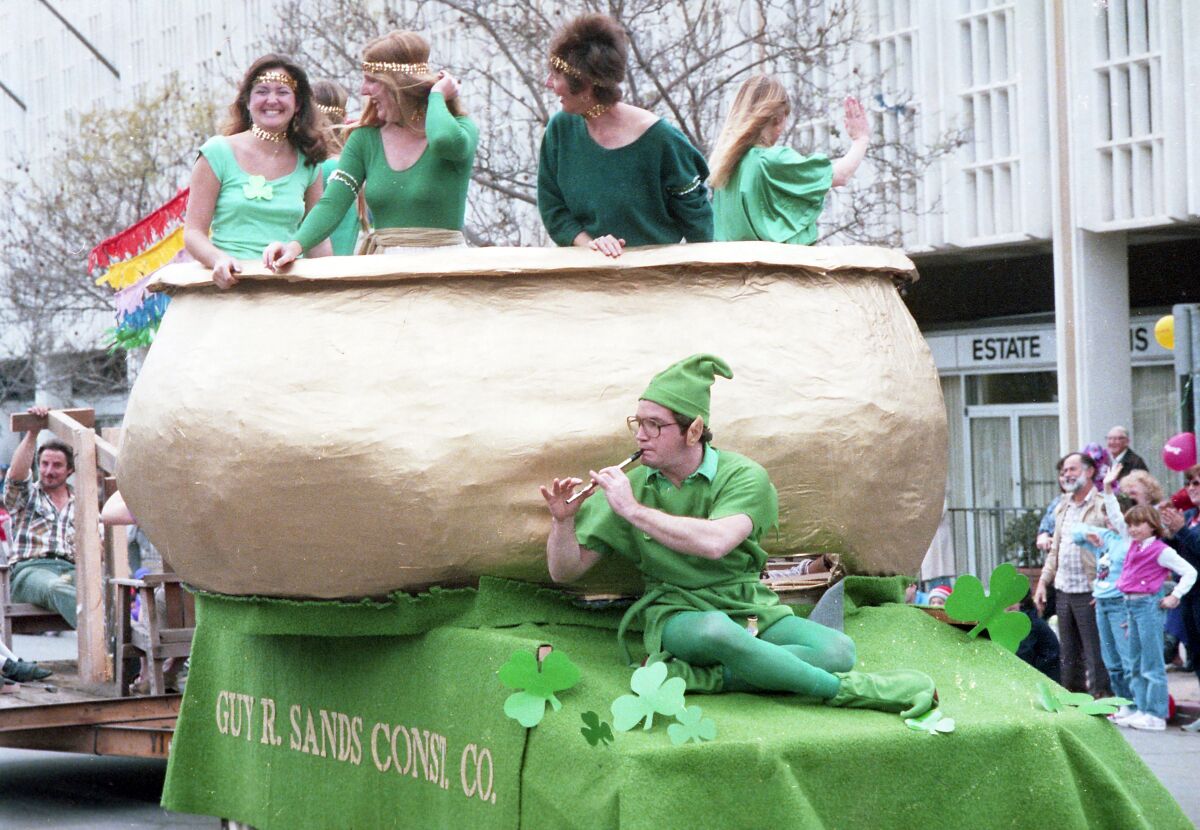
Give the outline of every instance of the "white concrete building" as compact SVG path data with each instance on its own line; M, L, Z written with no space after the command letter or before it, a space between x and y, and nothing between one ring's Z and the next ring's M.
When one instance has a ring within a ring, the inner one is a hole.
M1186 0L861 0L868 36L855 58L867 76L882 75L874 121L880 134L930 142L949 128L967 129L968 143L923 178L883 183L894 193L892 222L902 228L905 247L921 267L923 278L908 294L909 305L929 339L942 376L952 434L949 503L960 511L1043 505L1056 489L1052 465L1062 450L1100 440L1115 423L1130 427L1134 446L1170 486L1157 453L1165 438L1180 428L1179 388L1170 353L1156 345L1149 331L1173 303L1200 301L1191 263L1200 261L1200 66L1200 52L1184 48L1200 38L1200 4ZM225 91L273 20L275 0L0 0L5 31L22 33L0 44L0 167L24 151L36 160L40 141L70 110L125 100L172 69ZM981 568L996 548L973 537L958 554L963 567ZM438 48L453 51L448 27Z
M1153 323L1175 303L1200 300L1192 265L1200 254L1200 106L1193 93L1200 83L1200 59L1192 45L1200 34L1200 4L1181 0L867 0L875 61L892 64L886 96L915 101L920 134L928 137L951 125L968 129L968 144L914 189L925 214L905 225L905 246L921 268L924 279L910 292L910 306L930 341L940 370L951 424L951 507L973 509L1044 505L1056 492L1053 464L1060 452L1097 441L1115 424L1130 427L1134 447L1171 491L1180 483L1158 458L1164 439L1180 430L1179 389L1170 353L1153 342ZM970 538L971 564L981 567L995 552L994 539ZM960 569L968 563L968 551L959 550ZM910 116L885 113L885 123Z

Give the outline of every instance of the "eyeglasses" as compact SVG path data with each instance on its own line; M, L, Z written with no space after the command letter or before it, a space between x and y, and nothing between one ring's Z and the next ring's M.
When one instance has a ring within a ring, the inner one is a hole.
M648 438L657 438L663 428L671 426L682 427L678 424L673 422L663 423L650 419L643 419L635 415L626 418L627 427L635 437L640 430L644 430Z
M1185 486L1191 487L1192 486L1200 485L1200 478L1194 478L1186 481Z

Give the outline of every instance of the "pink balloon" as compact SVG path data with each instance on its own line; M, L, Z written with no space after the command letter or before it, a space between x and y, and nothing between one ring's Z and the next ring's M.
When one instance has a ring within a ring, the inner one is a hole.
M1163 460L1167 467L1175 471L1183 471L1197 464L1197 441L1194 433L1184 432L1176 435L1169 439L1164 446L1162 453Z

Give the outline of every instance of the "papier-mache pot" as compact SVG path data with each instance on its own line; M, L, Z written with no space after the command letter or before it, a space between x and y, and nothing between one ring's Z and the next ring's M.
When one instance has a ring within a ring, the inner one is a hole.
M583 249L461 248L403 256L333 257L300 262L279 276L246 262L239 286L219 292L199 264L170 265L154 282L173 299L131 393L117 479L128 504L176 572L197 588L224 593L292 597L352 598L439 585L470 585L483 574L549 582L543 551L550 521L537 485L621 461L635 448L623 422L653 374L695 351L720 355L735 372L712 389L714 446L739 452L764 464L780 494L780 525L763 539L771 553L840 552L851 573L915 573L941 516L947 464L947 421L932 355L895 288L917 277L911 262L897 251L859 247L810 248L762 243L712 243L631 250L615 261ZM640 580L628 563L603 561L580 585L594 591L635 589Z

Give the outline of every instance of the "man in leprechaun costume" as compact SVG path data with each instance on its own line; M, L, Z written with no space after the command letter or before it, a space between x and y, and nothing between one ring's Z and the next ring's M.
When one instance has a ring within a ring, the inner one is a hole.
M628 660L624 634L631 620L640 620L650 660L665 660L671 673L685 678L691 691L789 691L834 706L882 709L914 718L933 707L936 696L932 679L920 672L904 670L871 674L852 671L856 647L846 635L797 616L758 578L768 556L758 541L778 520L778 496L764 468L746 457L712 447L709 422L710 389L716 375L731 379L734 375L723 359L698 353L678 362L654 377L638 401L637 414L627 419L641 452L641 465L627 476L618 466L590 472L602 495L568 503L581 478L556 479L541 491L554 520L547 544L548 568L555 582L571 582L586 572L605 554L629 557L644 575L645 592L624 617L617 635ZM746 628L749 617L757 617L757 634Z

